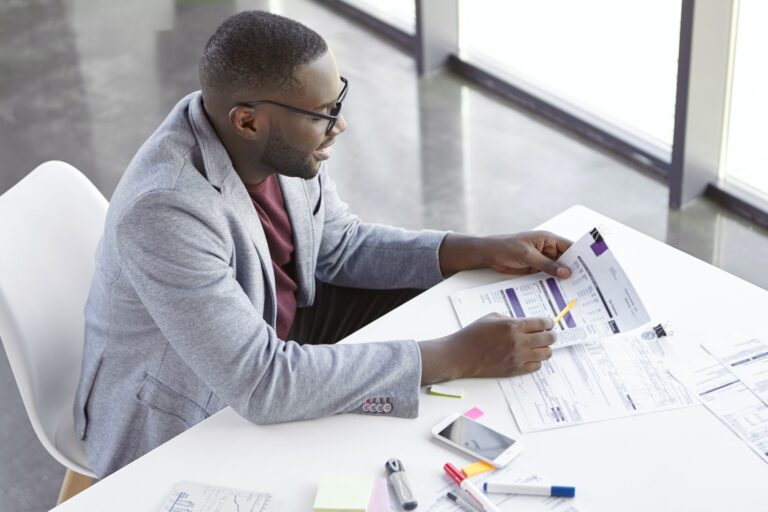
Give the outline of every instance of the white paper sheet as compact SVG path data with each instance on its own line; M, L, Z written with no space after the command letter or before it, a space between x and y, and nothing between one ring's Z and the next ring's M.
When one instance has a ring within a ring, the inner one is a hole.
M768 405L768 344L758 339L753 339L742 342L721 344L706 344L705 349L731 371L735 376L764 402Z
M176 482L159 512L270 512L273 500L270 494L235 489L187 481Z
M499 380L503 392L520 430L524 433L694 405L695 401L685 388L665 370L665 361L676 359L672 338L666 337L662 326L635 334L615 336L608 340L571 346L554 352L552 358L544 363L538 372Z
M579 512L577 505L578 498L562 498L521 495L497 494L486 495L503 511L550 512ZM505 481L517 483L523 483L546 482L542 478L530 469L520 458L516 458L505 467L494 471L481 474L471 478L471 481L481 488L483 483L490 477L504 476ZM447 497L447 492L457 492L458 486L447 479L445 485L435 491L430 502L425 506L420 503L418 510L423 509L427 512L445 512L464 511ZM563 486L569 484L560 482Z
M558 261L569 267L572 273L569 279L558 279L543 273L533 274L454 293L450 298L461 325L465 326L487 314L497 312L516 318L527 317L556 317L573 298L578 302L555 327L558 336L553 348L564 347L632 330L650 321L649 316L635 289L597 229L593 229L570 247Z
M688 366L672 368L669 370L696 395L707 408L727 426L763 460L768 463L768 406L726 367L709 354L702 352L700 357Z

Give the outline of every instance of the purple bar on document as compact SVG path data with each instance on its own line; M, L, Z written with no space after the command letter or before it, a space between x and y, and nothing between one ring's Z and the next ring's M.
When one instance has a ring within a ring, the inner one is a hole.
M608 250L608 247L604 240L601 239L591 245L591 248L594 254L598 257Z
M549 288L554 298L558 308L558 313L566 307L566 303L564 298L554 278L548 278L546 281ZM566 325L570 328L576 327L575 322L569 311L564 318Z
M525 316L519 300L513 288L510 288L505 290L507 296L516 318L524 318Z

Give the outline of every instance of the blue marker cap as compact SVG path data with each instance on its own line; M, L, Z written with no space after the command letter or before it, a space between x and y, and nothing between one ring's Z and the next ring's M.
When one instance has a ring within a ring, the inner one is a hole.
M551 486L551 496L556 497L575 497L575 487L563 486Z

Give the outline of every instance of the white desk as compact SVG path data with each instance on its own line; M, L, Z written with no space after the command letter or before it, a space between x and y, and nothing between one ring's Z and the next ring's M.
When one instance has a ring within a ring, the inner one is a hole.
M446 480L441 467L447 460L462 465L472 460L430 439L429 428L446 414L479 406L486 414L484 420L515 434L517 427L495 379L457 381L468 393L460 400L422 395L419 418L414 420L350 415L262 427L247 422L227 408L58 507L56 511L155 511L176 480L190 480L273 493L285 511L311 510L318 476L326 470L384 476L383 464L390 457L401 458L424 511L433 490ZM552 481L577 486L577 504L581 511L764 510L768 466L701 405L690 408L521 435L528 448L522 456L531 467ZM768 292L754 286L578 205L555 217L541 227L574 239L598 225L656 321L669 321L681 347L726 338L744 339L768 333L763 320L768 307ZM459 327L447 297L450 292L505 278L485 270L454 276L348 338L351 342L406 338L427 339L450 333Z

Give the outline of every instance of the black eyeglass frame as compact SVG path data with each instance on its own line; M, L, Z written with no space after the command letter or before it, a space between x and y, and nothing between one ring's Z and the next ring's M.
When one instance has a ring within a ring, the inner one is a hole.
M275 105L288 110L315 118L328 120L329 124L325 132L326 135L332 131L337 121L341 110L342 104L348 92L348 80L342 76L340 78L344 85L339 96L331 110L330 114L324 114L296 107L282 103L270 100L258 100L239 103L237 106L247 106L252 107L263 104L268 104Z

